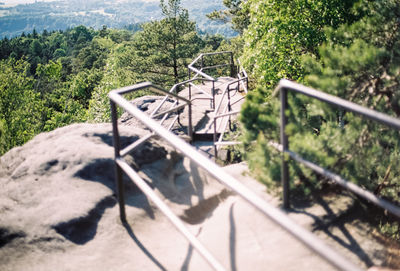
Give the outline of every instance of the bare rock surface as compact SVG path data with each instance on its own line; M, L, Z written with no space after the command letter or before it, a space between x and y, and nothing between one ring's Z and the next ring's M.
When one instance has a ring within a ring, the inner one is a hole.
M212 270L209 266L143 194L128 180L124 179L128 224L120 224L118 204L115 195L111 124L76 124L39 135L23 146L13 149L0 158L0 270ZM205 174L203 170L158 139L153 139L126 158L140 175L185 223L188 227L228 270L332 270L330 266L256 211L245 202ZM362 267L382 264L385 249L361 235L366 232L360 225L345 223L339 227L316 223L316 216L326 216L326 206L316 205L297 209L289 214L295 221L312 230ZM244 163L225 168L229 172L266 200L278 206L280 200L265 193L265 187L245 174L247 168ZM122 145L126 146L142 135L149 132L138 127L120 126ZM350 203L345 198L331 208L331 214L342 212Z

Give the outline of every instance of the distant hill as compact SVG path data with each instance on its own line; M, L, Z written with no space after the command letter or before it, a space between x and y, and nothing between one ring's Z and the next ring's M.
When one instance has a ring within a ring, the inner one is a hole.
M159 7L159 1L153 0L116 0L112 1L92 0L83 1L73 0L68 1L60 0L61 1L45 2L42 1L29 4L22 4L14 6L8 6L7 2L0 4L0 38L7 37L13 37L24 33L30 33L35 29L39 32L45 30L63 30L80 25L91 27L98 29L105 25L112 28L122 28L126 26L140 23L161 18L161 11ZM188 10L192 20L196 21L200 31L212 34L218 33L228 37L235 36L236 34L229 25L212 21L207 18L206 14L219 9L223 8L222 0L213 0L209 1L195 0L182 0L182 6Z

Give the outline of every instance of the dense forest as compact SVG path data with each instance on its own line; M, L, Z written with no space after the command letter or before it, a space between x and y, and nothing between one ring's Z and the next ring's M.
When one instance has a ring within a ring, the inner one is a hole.
M43 31L2 39L0 45L0 155L15 146L22 144L38 133L75 122L92 121L96 122L109 121L109 108L107 94L112 89L148 80L166 87L185 77L187 64L199 53L220 50L234 50L249 74L253 89L247 97L240 116L243 145L240 151L255 176L269 187L274 187L280 180L280 154L268 145L269 141L279 141L279 102L273 90L281 77L293 80L398 118L400 113L400 2L396 0L341 1L301 0L292 1L256 0L223 0L224 7L207 15L218 24L229 23L240 36L229 39L216 35L202 35L178 0L161 1L161 18L126 29L96 29L80 26L63 31ZM286 112L290 124L287 128L291 149L306 158L342 175L347 179L395 203L400 204L400 132L363 119L358 116L308 99L299 95L289 95L290 111ZM312 197L313 191L325 189L329 184L320 176L294 162L290 162L291 187L295 194ZM399 221L379 211L374 218L383 233L400 240ZM361 201L361 206L371 206Z
M109 121L109 104L106 94L112 89L148 80L168 88L178 80L182 80L187 74L186 67L199 52L216 50L219 46L228 43L221 35L200 35L196 30L196 24L189 19L188 12L180 7L162 3L164 19L141 24L140 31L118 30L104 27L100 30L79 26L65 31L35 32L10 39L4 38L0 42L0 155L13 147L24 143L38 133L51 130L74 122L95 121Z
M43 2L42 1L33 3L8 7L2 6L0 0L0 38L8 37L9 38L17 36L23 33L30 33L35 29L40 33L44 30L50 31L67 29L82 25L96 29L101 29L104 24L110 28L122 28L153 20L158 20L162 18L162 13L157 0L150 1L146 0L127 0L123 1L115 0L111 1L95 0L88 0L84 1L72 0L68 1L62 0ZM210 34L220 34L229 37L235 36L237 33L228 25L224 23L207 19L206 15L216 9L222 8L222 0L207 1L195 0L182 0L181 5L189 11L192 20L196 21L199 31L206 32Z

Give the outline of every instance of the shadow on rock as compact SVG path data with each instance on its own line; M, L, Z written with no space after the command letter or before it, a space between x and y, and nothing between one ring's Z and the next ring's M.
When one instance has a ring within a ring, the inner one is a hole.
M5 228L0 228L0 248L4 247L4 246L13 241L13 240L18 238L22 238L26 236L26 234L22 232L10 232L9 229Z
M231 191L224 189L217 195L212 196L207 199L200 201L199 204L189 208L185 210L183 215L179 216L182 220L190 224L197 224L201 223L208 217L209 217L218 206L223 201L233 194Z
M101 201L85 216L75 218L69 221L58 224L53 227L56 231L67 239L76 244L81 245L85 244L94 238L95 234L96 235L98 223L106 209L115 206L116 202L114 197L110 196L105 198Z
M296 209L289 210L294 213L304 214L314 219L313 227L312 232L318 231L322 231L335 242L355 255L363 262L368 266L372 266L373 264L372 260L368 255L362 248L358 242L353 236L346 226L346 224L350 223L357 220L361 221L364 219L362 212L359 211L363 209L358 202L355 202L344 211L338 214L335 214L327 202L321 197L316 197L316 203L323 207L327 214L322 218L304 210ZM343 237L336 234L332 231L335 227L342 233Z
M74 174L74 177L88 181L101 183L107 187L116 195L115 176L115 164L113 158L97 158L99 159L94 159L84 167ZM125 160L131 165L134 170L138 171L143 165L150 164L165 158L167 154L165 148L149 142L146 142L130 154L125 157ZM124 189L126 200L126 204L140 208L142 208L152 218L154 218L154 214L148 201L139 188L130 180L126 174L123 174ZM112 144L112 133L106 133L104 134L92 134L107 144ZM122 147L127 146L139 138L136 135L131 137L122 137L121 143ZM152 181L146 180L147 184L154 189L154 184Z
M104 143L111 147L113 147L113 133L111 132L107 132L109 133L88 133L84 134L85 137L92 138L98 138ZM121 148L124 148L135 141L139 139L139 136L135 135L129 136L121 136L120 134L120 142Z
M115 192L115 187L114 180L115 176L114 169L114 163L113 159L109 158L100 158L98 159L94 159L83 168L75 173L74 177L80 178L84 180L102 183L102 184L106 186Z

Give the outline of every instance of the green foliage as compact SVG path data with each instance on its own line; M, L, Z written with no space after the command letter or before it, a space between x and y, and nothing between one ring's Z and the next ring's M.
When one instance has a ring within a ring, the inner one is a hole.
M89 102L89 107L87 113L88 120L91 122L108 122L111 120L109 99L107 95L111 90L136 83L142 81L140 77L130 69L123 64L125 64L124 59L130 56L129 52L125 46L121 45L115 48L107 60L102 78L98 84L94 87L91 98Z
M51 130L75 122L86 121L86 112L93 89L99 82L102 76L102 64L95 65L104 61L111 45L106 38L94 38L98 33L84 27L78 27L66 32L46 32L41 35L37 33L31 35L2 40L1 71L2 80L0 102L0 125L1 129L0 150L1 154L13 147L24 143L39 132Z
M227 44L222 36L207 35L203 38L197 33L195 23L189 20L188 12L180 7L180 1L161 2L161 9L164 19L147 23L136 29L136 34L125 30L110 29L104 26L99 31L81 25L65 31L44 31L41 35L37 32L9 39L0 40L0 57L2 73L0 104L0 155L15 146L22 144L38 133L51 130L75 122L89 121L94 122L110 122L110 109L107 93L113 89L145 81L151 81L167 88L176 82L185 79L187 74L186 66L203 48L208 51L217 49L222 44ZM136 95L141 96L144 92L137 92L132 98Z
M256 81L269 87L273 87L281 78L285 78L302 81L304 74L304 69L300 62L300 56L306 53L316 53L316 49L325 39L324 27L329 26L336 28L339 25L353 20L355 16L349 13L349 9L356 0L348 1L334 0L330 1L312 0L281 1L271 0L264 1L252 0L245 2L250 14L250 23L247 30L244 34L245 44L245 49L243 57L243 63L246 68L253 76Z
M140 0L118 1L110 1L88 0L83 1L75 0L68 1L29 1L33 3L22 4L12 7L1 7L0 14L0 38L7 37L14 37L25 33L31 33L35 28L37 32L47 31L50 32L56 30L66 30L81 25L100 30L105 25L111 28L126 28L132 33L140 30L140 24L153 20L159 20L163 17L159 6L159 1ZM199 0L182 0L182 6L189 10L192 17L197 23L199 30L211 34L221 34L228 37L237 35L229 26L212 21L207 18L205 15L213 10L223 8L222 0L211 0L207 1Z
M277 99L271 96L271 90L281 78L286 78L300 81L304 80L306 64L301 62L302 56L307 53L318 62L319 56L317 48L326 38L325 27L331 26L333 31L344 23L353 21L364 14L363 10L357 14L351 11L351 7L355 1L306 1L302 0L290 1L276 1L272 0L264 1L248 0L246 4L250 14L250 23L247 30L244 34L244 52L241 60L247 71L257 83L259 87L251 94L247 98L241 113L241 120L245 128L245 144L253 141L268 140L278 141L279 135L279 105ZM290 124L287 131L293 133L297 129L318 134L322 120L320 116L305 106L307 102L303 97L294 96L291 100ZM273 174L264 174L264 176L276 176ZM271 182L271 179L263 181ZM264 144L260 142L256 144Z
M400 117L400 33L399 29L400 5L398 1L387 0L376 2L364 3L357 6L356 12L360 10L368 14L352 25L343 25L336 30L328 29L328 42L319 48L320 60L308 56L303 59L309 73L306 80L311 86L354 102L396 117ZM341 133L346 137L340 141L347 143L342 145L348 157L338 156L334 162L335 168L341 171L346 177L378 194L400 202L400 169L394 165L399 165L400 137L398 133L385 126L357 120L348 113L343 116L344 128ZM322 130L317 140L321 141L328 137L331 132ZM331 154L336 155L339 150L332 149Z
M180 1L176 0L169 0L167 4L161 1L161 6L164 17L162 20L148 23L142 25L143 30L137 33L134 39L134 47L133 58L131 63L134 69L145 77L151 79L152 82L163 85L172 85L182 80L187 74L187 66L203 45L203 42L197 34L195 23L189 20L188 12L180 7Z
M250 50L246 50L245 61L254 65L253 73L260 78L259 84L268 86L257 90L246 100L241 115L241 120L246 130L244 139L249 151L248 160L252 169L262 181L269 184L280 181L280 162L279 155L267 142L279 140L279 106L277 97L271 97L269 88L281 77L300 80L315 88L398 118L400 114L399 100L400 94L400 33L399 28L400 2L393 0L356 2L347 12L333 12L327 13L337 16L335 22L316 23L311 15L309 33L302 33L307 22L298 28L294 22L282 15L288 13L281 6L279 16L272 10L281 4L270 1L259 3L258 16L253 15L246 37L246 44L250 44ZM366 120L359 116L297 94L289 94L289 109L286 114L290 120L285 132L289 135L289 148L303 157L332 171L382 197L394 202L400 202L400 134L389 127ZM290 165L291 187L305 195L310 192L303 183L311 183L318 189L324 179L303 166L291 161ZM380 219L381 229L395 238L399 236L398 225L383 215ZM322 4L315 0L311 9L299 9L305 13L320 10L321 15L314 17L326 16L321 12ZM292 36L293 47L287 39L290 32ZM292 16L300 20L301 16L295 12ZM302 3L304 1L291 1L292 5ZM252 5L256 5L255 1L248 1ZM336 2L327 0L326 4Z
M312 86L355 102L395 116L400 116L399 68L400 64L400 35L398 19L400 15L399 4L395 1L383 1L378 3L374 2L359 6L359 9L368 11L367 15L357 22L349 26L342 26L336 31L328 29L329 40L318 49L322 59L317 61L310 56L304 57L304 62L308 72L307 81Z
M228 23L228 22L232 24L232 28L242 34L249 24L249 12L248 8L249 6L245 4L245 1L239 0L224 0L223 3L227 9L219 11L215 10L207 15L207 17L213 20L220 21L224 23Z
M11 59L0 61L0 154L2 154L12 147L24 143L35 135L39 131L40 121L40 110L43 106L38 93L33 92L33 85L34 81L28 75L29 65L26 61L22 60L17 61L11 58Z

